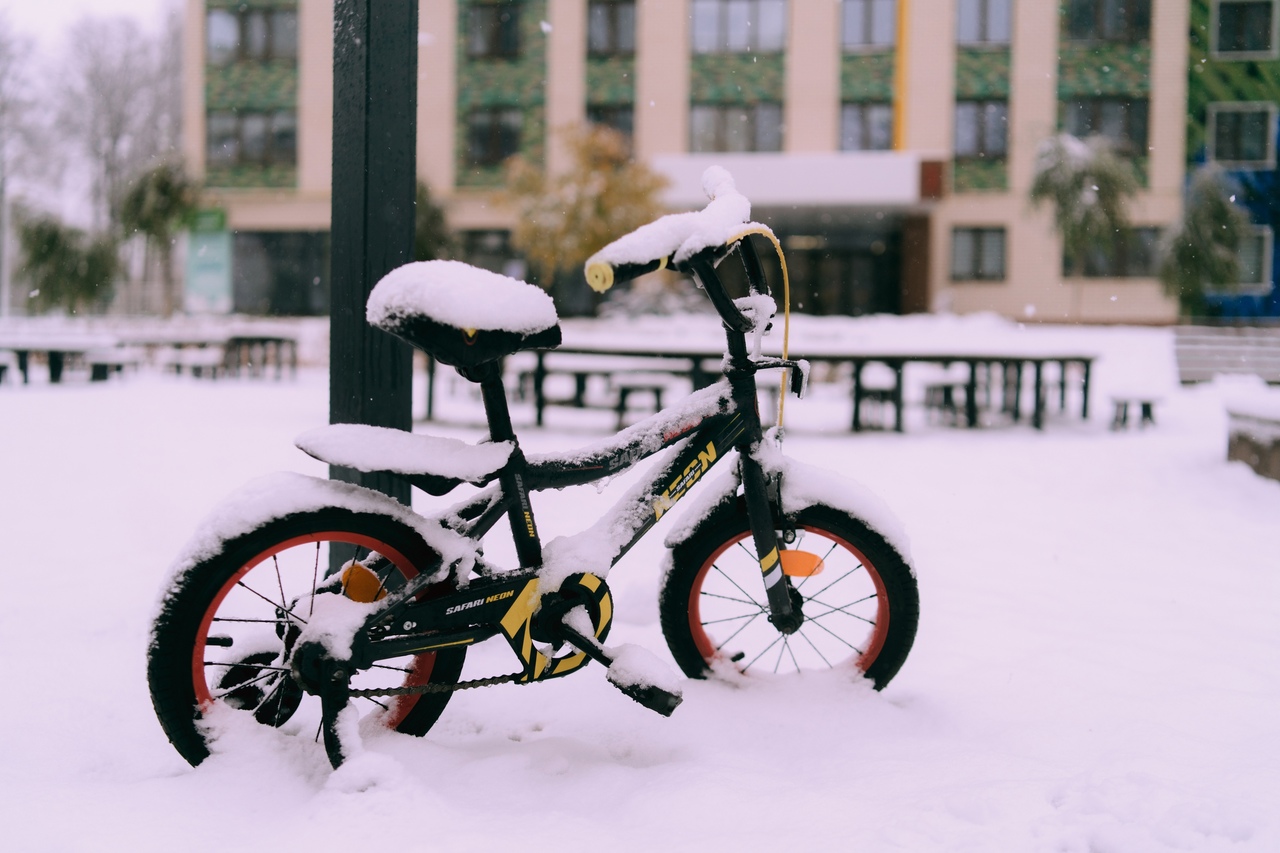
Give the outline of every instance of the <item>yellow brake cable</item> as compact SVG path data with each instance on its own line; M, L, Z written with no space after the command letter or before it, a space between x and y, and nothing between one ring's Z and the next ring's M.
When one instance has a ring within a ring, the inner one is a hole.
M789 287L789 279L786 261L780 242L772 230L764 226L757 226L746 230L729 240L726 244L737 242L753 234L765 236L771 241L779 259L783 279L784 323L782 345L782 359L787 360L789 356L790 296ZM789 385L790 368L783 368L779 393L777 428L780 435L783 430L785 406Z

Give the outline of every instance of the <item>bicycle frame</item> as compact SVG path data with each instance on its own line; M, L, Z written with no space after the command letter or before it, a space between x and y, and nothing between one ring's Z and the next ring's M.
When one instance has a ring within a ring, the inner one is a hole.
M392 597L365 625L374 636L361 645L359 665L405 655L476 643L503 632L525 665L524 681L567 675L587 662L584 654L573 656L572 663L555 663L535 650L530 640L531 623L543 590L538 575L544 556L529 495L536 491L588 484L625 471L641 461L672 447L670 458L605 514L604 520L625 530L627 534L597 566L583 567L579 573L599 580L731 450L738 450L740 478L774 623L785 633L794 618L788 583L783 583L776 531L781 521L776 489L771 489L756 454L764 433L757 406L755 374L760 369L784 366L778 360L749 358L744 332L725 327L729 343L725 369L726 381L697 392L679 407L661 412L625 430L618 438L585 455L558 454L529 461L518 448L496 482L444 517L445 526L477 542L505 517L509 520L521 570L472 580L464 590L442 597L419 600L434 572L426 572ZM494 367L474 378L480 379L492 440L515 440L498 369ZM412 633L420 625L432 627L429 635Z

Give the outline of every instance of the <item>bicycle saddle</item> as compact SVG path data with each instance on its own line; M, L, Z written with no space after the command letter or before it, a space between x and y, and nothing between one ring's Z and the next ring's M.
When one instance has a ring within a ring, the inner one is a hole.
M425 261L406 264L385 275L374 287L367 302L368 323L401 338L445 364L466 369L491 362L521 350L557 347L561 342L561 332L552 298L535 285L456 261Z

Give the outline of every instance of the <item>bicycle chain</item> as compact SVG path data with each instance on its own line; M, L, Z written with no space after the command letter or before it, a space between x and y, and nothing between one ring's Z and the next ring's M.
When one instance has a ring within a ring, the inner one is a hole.
M394 696L417 695L432 693L447 693L467 689L472 689L506 683L516 682L523 677L523 673L515 673L506 675L455 683L451 685L431 684L393 688L352 689L347 692L350 697L370 698L380 696Z

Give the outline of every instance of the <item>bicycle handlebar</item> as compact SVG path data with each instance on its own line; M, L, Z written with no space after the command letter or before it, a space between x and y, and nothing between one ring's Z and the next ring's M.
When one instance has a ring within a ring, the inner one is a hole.
M667 215L617 239L588 259L584 271L587 282L595 291L603 293L614 285L666 267L696 276L727 326L740 331L750 329L752 324L734 304L715 273L715 265L737 247L740 251L751 292L769 295L769 289L758 258L746 235L753 233L773 234L767 227L749 221L750 202L737 191L732 177L722 168L712 166L703 175L703 187L711 201L703 210Z

